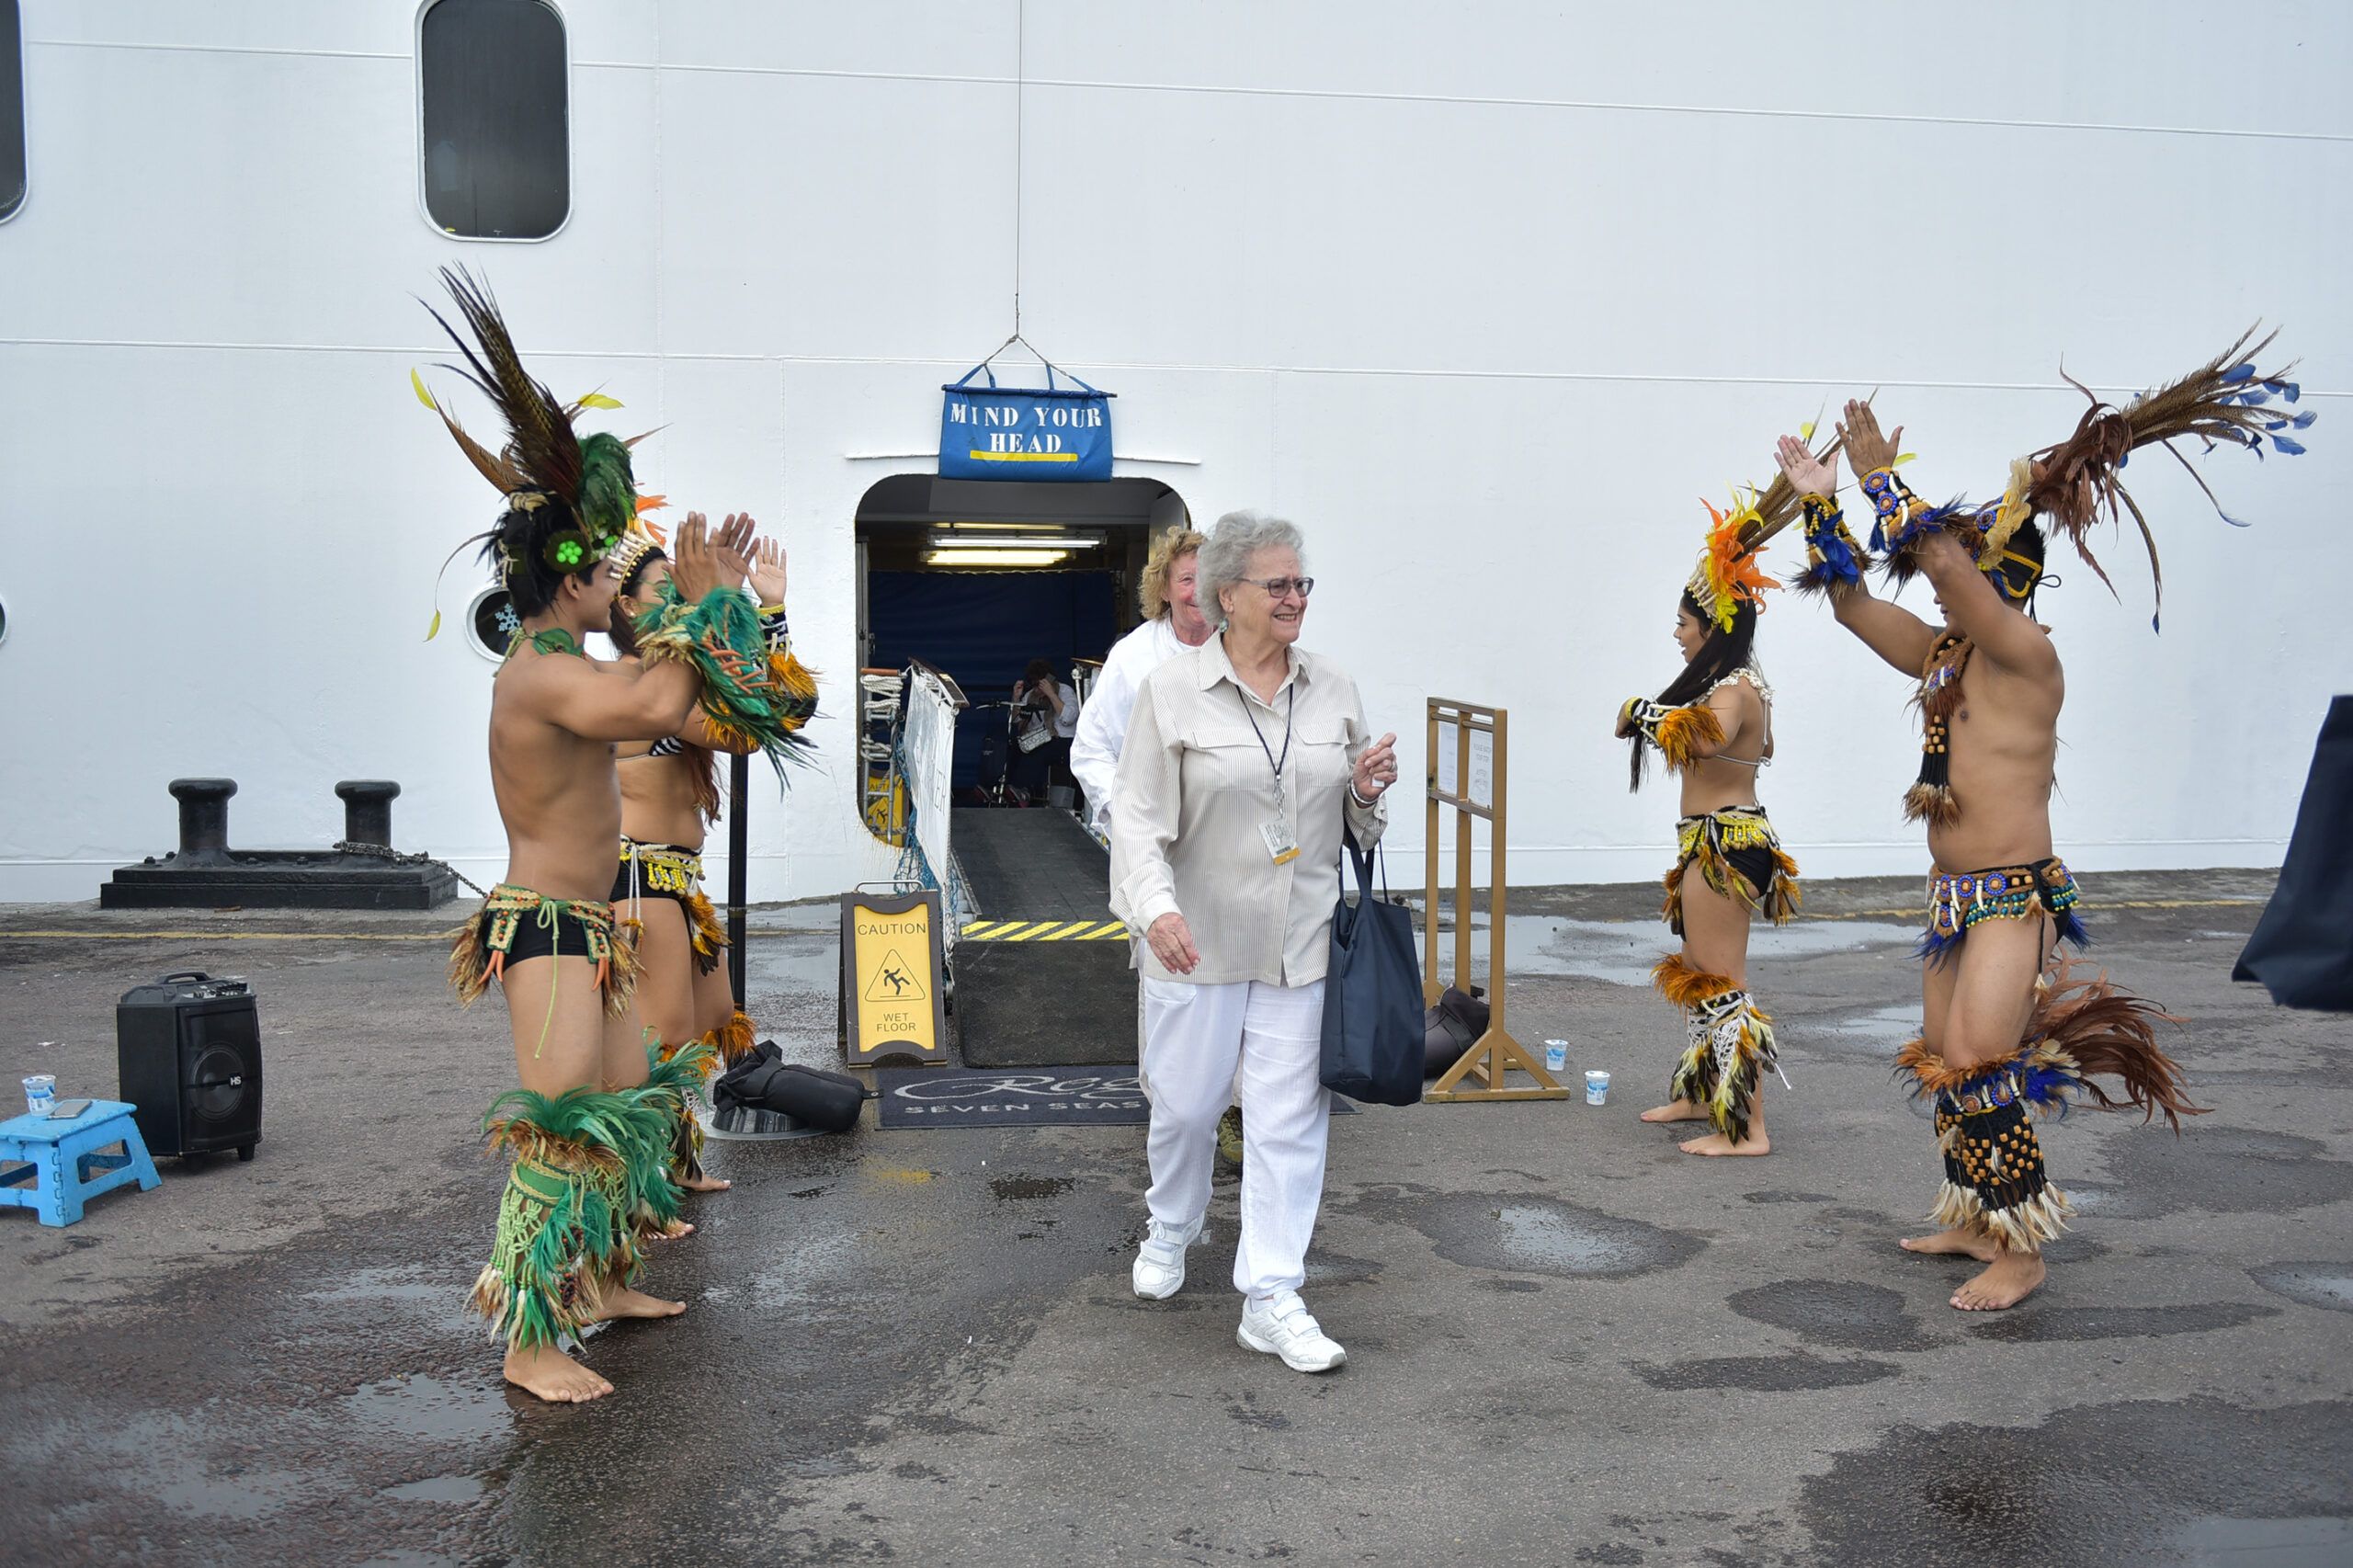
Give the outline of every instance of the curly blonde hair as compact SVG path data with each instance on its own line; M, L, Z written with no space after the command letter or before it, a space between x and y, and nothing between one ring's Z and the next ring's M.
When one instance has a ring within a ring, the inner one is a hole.
M1148 619L1157 619L1168 614L1167 588L1177 561L1185 555L1198 553L1207 541L1205 536L1186 523L1170 527L1152 542L1138 590L1141 608Z

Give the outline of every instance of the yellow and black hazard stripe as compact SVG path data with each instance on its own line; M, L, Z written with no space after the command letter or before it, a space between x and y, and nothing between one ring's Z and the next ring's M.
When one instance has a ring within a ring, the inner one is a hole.
M960 937L965 940L1012 941L1106 940L1124 937L1127 933L1121 921L1091 918L1075 921L980 920L964 925L960 930Z

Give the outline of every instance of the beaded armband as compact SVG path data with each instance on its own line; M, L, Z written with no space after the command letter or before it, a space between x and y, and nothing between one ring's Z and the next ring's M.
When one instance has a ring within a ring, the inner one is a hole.
M1924 528L1935 526L1929 511L1892 468L1874 471L1861 478L1861 488L1873 506L1876 517L1870 544L1872 551L1890 554L1913 540Z
M1791 585L1799 591L1818 592L1859 584L1862 571L1872 563L1870 555L1858 544L1843 520L1843 513L1835 499L1809 494L1802 498L1808 565Z

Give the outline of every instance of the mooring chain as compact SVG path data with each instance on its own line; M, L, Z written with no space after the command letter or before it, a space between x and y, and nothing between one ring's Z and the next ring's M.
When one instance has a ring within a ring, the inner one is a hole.
M335 852L380 858L399 865L428 865L441 867L478 895L487 897L486 891L448 863L423 852L410 853L400 852L387 846L342 839L334 845Z

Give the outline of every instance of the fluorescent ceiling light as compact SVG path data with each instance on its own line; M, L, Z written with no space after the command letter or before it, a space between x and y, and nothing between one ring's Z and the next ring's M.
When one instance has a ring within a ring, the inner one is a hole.
M1097 548L1100 541L1090 539L1053 533L964 535L960 533L933 532L926 540L931 549L982 547L993 548L1052 549L1068 552Z
M1053 565L1073 552L1065 549L963 548L960 549L933 549L926 557L927 564L946 566L998 566L1019 567Z

